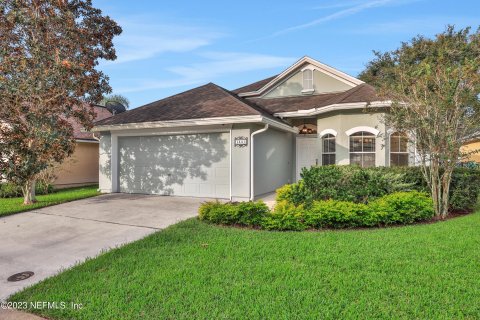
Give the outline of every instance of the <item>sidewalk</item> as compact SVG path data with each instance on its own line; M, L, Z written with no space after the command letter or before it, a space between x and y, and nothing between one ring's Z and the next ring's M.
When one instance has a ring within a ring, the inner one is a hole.
M20 311L9 309L0 309L0 319L5 320L46 320L43 318L39 317L35 315Z

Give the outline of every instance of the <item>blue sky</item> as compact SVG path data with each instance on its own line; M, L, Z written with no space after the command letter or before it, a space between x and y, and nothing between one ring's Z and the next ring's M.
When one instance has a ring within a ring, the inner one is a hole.
M123 27L123 34L115 39L118 59L113 62L102 62L99 67L109 76L113 92L127 96L133 108L209 82L213 82L228 89L233 89L278 73L303 56L307 55L355 77L373 57L372 50L385 51L395 49L400 43L420 34L431 36L444 30L447 24L454 24L459 27L479 25L480 1L416 0L348 0L342 1L326 0L308 1L304 0L288 1L215 1L93 0L94 5L116 20Z

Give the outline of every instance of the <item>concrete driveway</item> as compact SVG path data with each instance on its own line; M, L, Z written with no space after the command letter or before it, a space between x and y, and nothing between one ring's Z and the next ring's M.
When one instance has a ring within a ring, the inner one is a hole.
M63 268L67 268L90 257L98 255L101 251L134 241L177 222L197 215L198 205L206 199L179 197L168 197L144 195L109 194L9 216L0 219L1 244L0 249L0 302L13 293L25 287L38 282L57 273ZM33 277L19 282L7 282L8 276L25 271L31 271L35 273Z

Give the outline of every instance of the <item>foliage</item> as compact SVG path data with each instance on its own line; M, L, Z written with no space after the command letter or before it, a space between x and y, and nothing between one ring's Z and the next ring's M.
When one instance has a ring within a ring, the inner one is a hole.
M315 200L326 200L330 199L342 201L352 201L356 203L367 203L378 198L395 192L416 190L422 192L430 192L420 167L386 167L364 168L356 166L321 166L303 169L302 174L303 179L297 183L283 186L277 190L277 201L286 200L296 205L303 204L306 208L310 207ZM475 209L480 192L480 170L465 168L455 168L452 175L452 181L450 189L450 210L470 211Z
M269 210L266 204L261 201L255 202L245 202L231 203L233 202L222 203L218 201L209 201L201 204L199 211L199 218L214 223L227 225L258 226L262 223L264 217L268 214Z
M326 228L341 228L364 227L369 227L379 225L378 221L376 221L373 213L367 205L360 203L354 203L346 201L330 200L323 201L315 201L309 210L305 214L305 223L308 227L317 229Z
M210 202L203 203L199 210L199 216L201 220L217 224L250 226L264 229L284 231L286 230L299 231L306 229L370 227L397 224L408 224L433 218L433 207L431 199L426 193L412 191L410 192L398 192L383 196L366 204L331 199L327 200L315 200L307 209L302 205L296 205L285 198L277 203L273 211L269 211L263 202L230 203Z
M402 43L401 47L391 52L382 53L376 52L376 58L368 64L366 70L359 76L362 80L370 82L378 88L378 95L380 99L392 101L392 105L385 117L385 125L405 133L414 140L424 177L430 190L434 204L436 215L444 219L448 212L449 206L450 184L453 171L458 160L468 155L461 153L461 148L466 138L475 133L480 122L480 101L478 95L480 91L480 28L473 32L468 28L457 31L453 26L448 26L445 32L436 35L433 40L419 35L408 42Z
M306 226L303 222L303 215L304 209L302 205L296 206L289 202L284 200L276 204L274 210L268 214L261 224L261 228L268 230L273 230L284 231L288 230L295 231L300 231L306 229Z
M11 183L0 183L0 199L3 198L12 198L21 197L22 195L22 188L19 186L15 185ZM35 187L36 187L35 194L40 195L51 193L54 189L52 184L37 183Z
M276 201L279 202L285 200L296 205L304 204L304 205L311 202L311 194L307 190L304 185L303 180L300 180L298 183L288 184L285 185L276 190Z
M308 207L315 200L326 200L331 199L345 201L351 201L357 203L368 203L369 201L393 192L408 190L412 189L412 183L409 181L405 181L405 173L387 168L362 168L358 166L316 166L303 169L301 174L302 180L298 183L279 188L280 194L277 194L277 201L284 199L289 201L297 205L304 204Z
M420 221L424 221L432 218L434 214L432 199L427 194L416 191L404 192L394 193L372 201L369 205L371 212L374 216L377 223L382 225L403 224L408 224Z
M91 128L95 114L90 104L100 100L103 94L110 92L108 77L96 68L100 59L112 60L116 58L112 38L121 33L121 29L114 21L92 6L91 0L82 1L72 0L59 1L37 0L0 1L0 137L0 171L4 179L22 187L25 203L32 203L35 199L33 191L37 175L53 163L61 161L73 153L75 144L71 122L77 122L87 129Z
M457 168L453 171L450 189L450 208L454 210L467 211L473 210L477 205L480 194L480 169Z
M22 205L22 198L16 198L0 199L0 217L17 213L22 212L58 204L70 201L91 197L99 195L98 189L98 185L93 185L95 186L80 187L50 191L48 194L38 196L38 201L30 205Z
M105 106L107 102L113 101L121 104L127 109L129 108L130 104L130 103L129 99L125 96L118 94L113 94L103 97L100 103L100 105Z

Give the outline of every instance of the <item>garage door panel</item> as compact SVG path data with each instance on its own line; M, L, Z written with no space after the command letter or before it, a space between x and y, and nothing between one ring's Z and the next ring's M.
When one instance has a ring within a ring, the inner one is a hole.
M209 134L201 134L162 136L134 137L119 137L119 182L121 192L134 193L144 193L168 195L229 198L229 175L230 171L229 146L229 133L211 133Z

